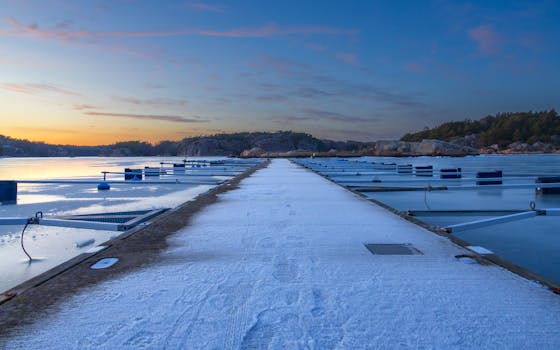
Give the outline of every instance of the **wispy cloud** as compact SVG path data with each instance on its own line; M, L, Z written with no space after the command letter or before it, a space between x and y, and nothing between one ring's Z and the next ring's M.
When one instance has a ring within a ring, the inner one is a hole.
M264 89L272 91L276 91L282 89L283 89L283 85L270 83L260 83L257 85L259 89Z
M144 87L148 89L161 89L166 87L164 85L151 82L148 82L144 84Z
M379 136L374 133L374 132L366 130L352 129L326 128L317 128L315 130L316 136L323 137L328 139L339 140L351 140L372 141Z
M179 116L157 115L134 114L124 113L112 113L90 112L85 112L86 115L104 117L125 118L143 120L154 120L171 122L184 123L204 123L209 122L209 120L193 118L186 118Z
M156 98L148 99L141 99L132 97L118 96L113 96L113 100L130 104L137 105L147 105L170 106L183 106L187 105L187 100L183 99Z
M538 33L530 32L531 33L526 33L522 34L518 40L519 44L520 45L527 48L534 50L542 50L543 48L543 43L542 38Z
M306 71L312 68L311 66L305 63L266 54L262 54L257 57L255 61L249 62L250 67L268 71L270 70L275 72L279 75L293 74L297 74L298 71Z
M256 97L256 100L260 101L271 102L280 102L287 101L288 99L288 97L284 95L276 94L263 94L265 95L260 95Z
M396 93L388 89L367 84L356 83L341 79L335 78L328 76L313 76L308 78L308 80L312 80L316 83L320 84L326 88L330 87L329 91L333 96L358 98L370 101L380 102L390 104L396 107L417 108L423 108L427 106L423 103L418 101L413 95L405 93Z
M315 74L312 68L306 64L288 60L279 60L279 71L280 75L286 75L292 78L291 84L276 84L262 83L255 85L259 88L274 92L276 94L282 94L289 98L322 99L336 100L341 103L358 100L369 104L374 103L380 103L388 106L392 108L409 110L414 108L414 114L420 109L428 107L425 103L418 99L418 94L403 92L396 92L391 89L366 83L360 83L327 75Z
M185 36L205 36L235 38L261 38L290 35L312 35L316 34L343 35L355 36L359 32L353 29L347 29L325 26L281 26L274 24L270 24L259 27L236 28L229 30L199 29L184 29L157 31L101 31L79 30L72 30L65 28L54 27L49 29L42 29L36 24L24 24L13 18L8 18L7 21L12 30L4 31L0 31L0 36L23 36L41 39L61 40L66 42L90 40L106 38L158 37Z
M475 28L468 30L467 33L471 39L472 39L477 43L479 52L483 55L490 56L494 56L500 53L500 46L502 42L501 38L498 34L491 26L486 25L482 25Z
M347 115L335 112L321 110L317 109L309 108L305 108L301 110L304 114L315 119L320 120L327 120L331 121L348 123L367 122L375 122L379 120L376 118L366 118Z
M320 121L327 122L354 123L375 123L379 121L379 118L371 118L359 117L328 111L311 108L304 108L300 110L301 114L291 115L278 115L269 117L269 120L279 124L295 124L303 122L312 122L315 124Z
M71 134L76 133L76 131L75 130L67 129L51 128L35 127L14 127L11 129L21 132L29 132L50 133Z
M425 66L419 63L413 62L411 62L404 65L404 69L407 71L415 73L422 73L426 71L426 70Z
M32 95L47 92L52 92L66 95L77 96L81 96L81 94L67 89L61 88L51 84L39 83L0 83L0 89L1 89L13 92L28 94Z
M209 12L224 13L224 9L222 6L200 2L196 2L192 3L189 3L188 6L196 10Z
M350 53L346 53L340 52L335 54L336 59L345 63L354 65L357 64L357 58L356 54Z
M319 89L312 87L301 87L299 88L293 92L293 94L299 97L306 98L315 98L330 97L336 94L333 93L325 90Z
M211 36L235 38L260 38L287 35L305 35L320 34L343 35L356 35L358 31L324 26L300 26L290 27L280 26L273 24L269 24L261 27L251 28L238 28L227 31L205 30L191 30L179 31L180 35L192 35Z
M82 110L93 109L97 109L98 107L92 105L82 104L76 104L72 107L76 110Z
M315 118L309 116L293 115L280 115L276 116L273 116L269 118L272 121L276 123L285 125L286 124L291 124L299 122L306 121L315 120Z

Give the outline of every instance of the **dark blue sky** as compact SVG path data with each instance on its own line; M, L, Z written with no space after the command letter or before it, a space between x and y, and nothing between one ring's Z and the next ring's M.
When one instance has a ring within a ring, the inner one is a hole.
M30 1L2 0L0 4L0 90L2 134L59 143L95 144L134 139L153 141L220 132L293 130L308 132L318 137L361 140L394 139L405 133L450 120L475 119L497 112L558 109L560 86L560 3L555 1L481 1L461 2L439 1L115 1Z

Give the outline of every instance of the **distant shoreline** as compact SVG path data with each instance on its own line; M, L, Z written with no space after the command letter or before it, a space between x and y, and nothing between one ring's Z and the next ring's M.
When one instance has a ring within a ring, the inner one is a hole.
M502 155L507 156L530 155L559 155L560 151L553 152L521 152L517 153L511 152L480 153L474 154L463 154L459 155L455 154L387 154L347 153L343 152L339 153L319 152L295 152L265 153L261 155L252 157L236 156L232 158L306 158L313 157L322 158L335 157L348 158L371 157L411 158L412 157L452 157L456 158L472 156ZM119 156L105 155L70 156L42 156L31 155L27 156L0 156L0 159L29 158L136 158L155 157L164 158L168 157L181 158L219 157L231 157L223 155L202 155L192 156L164 155L132 155L128 156L124 155Z

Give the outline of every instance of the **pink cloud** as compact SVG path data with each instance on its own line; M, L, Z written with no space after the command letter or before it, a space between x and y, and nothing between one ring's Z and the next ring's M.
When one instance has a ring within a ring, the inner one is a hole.
M87 31L73 31L67 30L63 27L56 26L53 30L44 30L39 28L36 23L27 25L19 22L11 17L6 20L13 30L8 32L1 30L0 35L5 36L17 35L18 36L28 36L43 39L59 39L67 41L80 38L92 38L93 36Z
M336 53L335 56L337 59L341 61L349 64L353 64L353 65L357 63L357 57L355 54L349 53L345 53L339 52L341 53Z
M323 26L309 26L287 27L283 27L272 24L255 28L241 28L228 31L217 31L207 30L191 31L192 34L236 38L249 38L268 37L286 35L321 34L344 35L353 35L357 34L357 31Z
M69 95L74 96L82 96L79 93L65 89L61 88L55 86L50 84L36 83L0 83L0 89L19 93L30 94L36 94L44 92L53 92L61 94Z
M82 104L76 104L72 107L76 110L80 110L93 109L99 108L97 107L92 105Z
M502 42L502 39L492 27L485 25L480 26L469 30L467 32L470 38L477 42L479 52L484 55L491 56L497 55L500 51L500 46Z
M132 97L120 96L114 96L113 100L130 104L137 105L147 105L170 106L177 106L181 107L187 105L187 100L183 99L156 98L146 99L141 99Z
M275 71L277 74L282 75L293 72L295 70L307 70L311 67L304 63L272 56L267 54L259 56L257 60L249 63L250 66L257 68Z
M533 50L541 50L543 45L542 42L542 38L536 33L525 33L520 37L518 41L520 45Z
M69 42L79 40L90 40L104 38L156 37L179 36L207 36L233 38L260 38L289 35L310 35L314 34L347 35L353 36L359 33L355 30L345 29L322 26L305 26L285 27L272 24L259 27L249 28L238 28L224 31L207 29L186 29L159 31L127 31L99 32L84 30L75 31L63 28L41 29L35 24L28 25L23 24L12 18L7 18L8 23L11 27L12 31L1 31L0 36L25 36L42 39L55 39Z
M190 3L189 6L194 9L201 11L213 12L220 13L224 13L224 9L221 6L204 3L200 2L195 2L197 3Z
M183 123L204 123L209 122L209 120L194 118L185 118L180 116L158 115L135 114L123 113L112 113L90 112L85 112L84 114L92 116L106 117L121 118L125 118L143 120L152 120L172 122Z
M417 73L422 73L426 71L426 68L422 65L418 63L412 62L405 64L404 69L410 72Z

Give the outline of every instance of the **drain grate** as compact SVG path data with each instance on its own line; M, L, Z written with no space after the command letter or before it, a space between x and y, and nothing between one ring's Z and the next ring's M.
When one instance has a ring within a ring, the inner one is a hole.
M369 244L365 244L365 246L372 254L377 255L411 255L422 254L422 252L417 249L410 244L407 243L403 244L383 244L371 243Z

